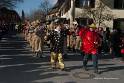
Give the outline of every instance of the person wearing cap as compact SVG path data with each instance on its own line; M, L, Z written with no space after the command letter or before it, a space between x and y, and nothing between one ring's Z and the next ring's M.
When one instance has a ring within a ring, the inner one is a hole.
M90 27L86 29L80 31L79 34L82 40L82 44L81 49L85 54L83 60L83 67L86 71L87 69L87 63L90 55L92 55L92 59L94 68L94 73L97 73L98 75L98 48L100 45L100 38L97 32L95 32L95 27Z
M37 22L35 27L36 27L34 31L35 33L34 38L33 36L34 40L33 38L34 43L33 48L36 55L37 56L42 58L43 57L42 53L43 53L42 49L43 50L44 39L45 33L45 25L44 27L43 23Z
M47 37L47 40L50 40L51 46L51 51L50 49L51 53L51 64L53 69L56 68L60 67L59 68L62 70L64 70L65 66L63 60L63 55L62 54L64 42L64 36L65 38L63 31L60 29L62 29L62 25L60 20L55 20L56 25L55 29L50 32ZM57 67L57 61L58 63L59 66Z

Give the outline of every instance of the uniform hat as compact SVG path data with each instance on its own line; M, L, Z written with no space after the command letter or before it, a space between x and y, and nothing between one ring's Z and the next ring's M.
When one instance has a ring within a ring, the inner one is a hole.
M96 28L96 24L92 23L93 24L89 25L90 28L94 28L95 29Z

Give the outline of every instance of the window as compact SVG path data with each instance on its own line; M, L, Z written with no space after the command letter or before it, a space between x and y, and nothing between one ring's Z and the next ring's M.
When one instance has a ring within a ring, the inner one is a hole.
M114 23L113 21L114 25L113 23L113 28L121 28L119 29L124 30L124 26L123 28L124 24L124 18L117 18L119 19L114 19Z
M87 26L87 18L80 18L76 19L79 25L82 25Z
M90 0L90 6L91 8L95 8L95 0Z
M76 0L75 2L75 6L79 8L81 6L79 4L81 3L79 1L81 0Z
M89 7L94 8L95 6L95 0L76 0L75 2L75 6L80 8L83 7Z
M117 9L124 9L124 0L114 0L114 8Z
M76 18L76 19L80 26L81 25L85 25L83 26L91 25L93 23L93 19L85 18Z

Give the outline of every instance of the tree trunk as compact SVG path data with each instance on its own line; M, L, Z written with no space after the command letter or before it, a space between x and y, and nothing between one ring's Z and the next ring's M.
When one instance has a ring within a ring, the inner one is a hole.
M75 0L71 0L71 4L70 13L70 27L74 26L73 25L74 19L75 21Z

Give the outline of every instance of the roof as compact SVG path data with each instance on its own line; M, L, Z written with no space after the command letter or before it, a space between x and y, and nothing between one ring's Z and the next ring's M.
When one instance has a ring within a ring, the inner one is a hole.
M57 2L48 14L52 14L58 12L58 11L66 0L58 0Z
M61 7L61 8L65 7L65 8L69 6L68 4L70 3L70 0L65 0Z

